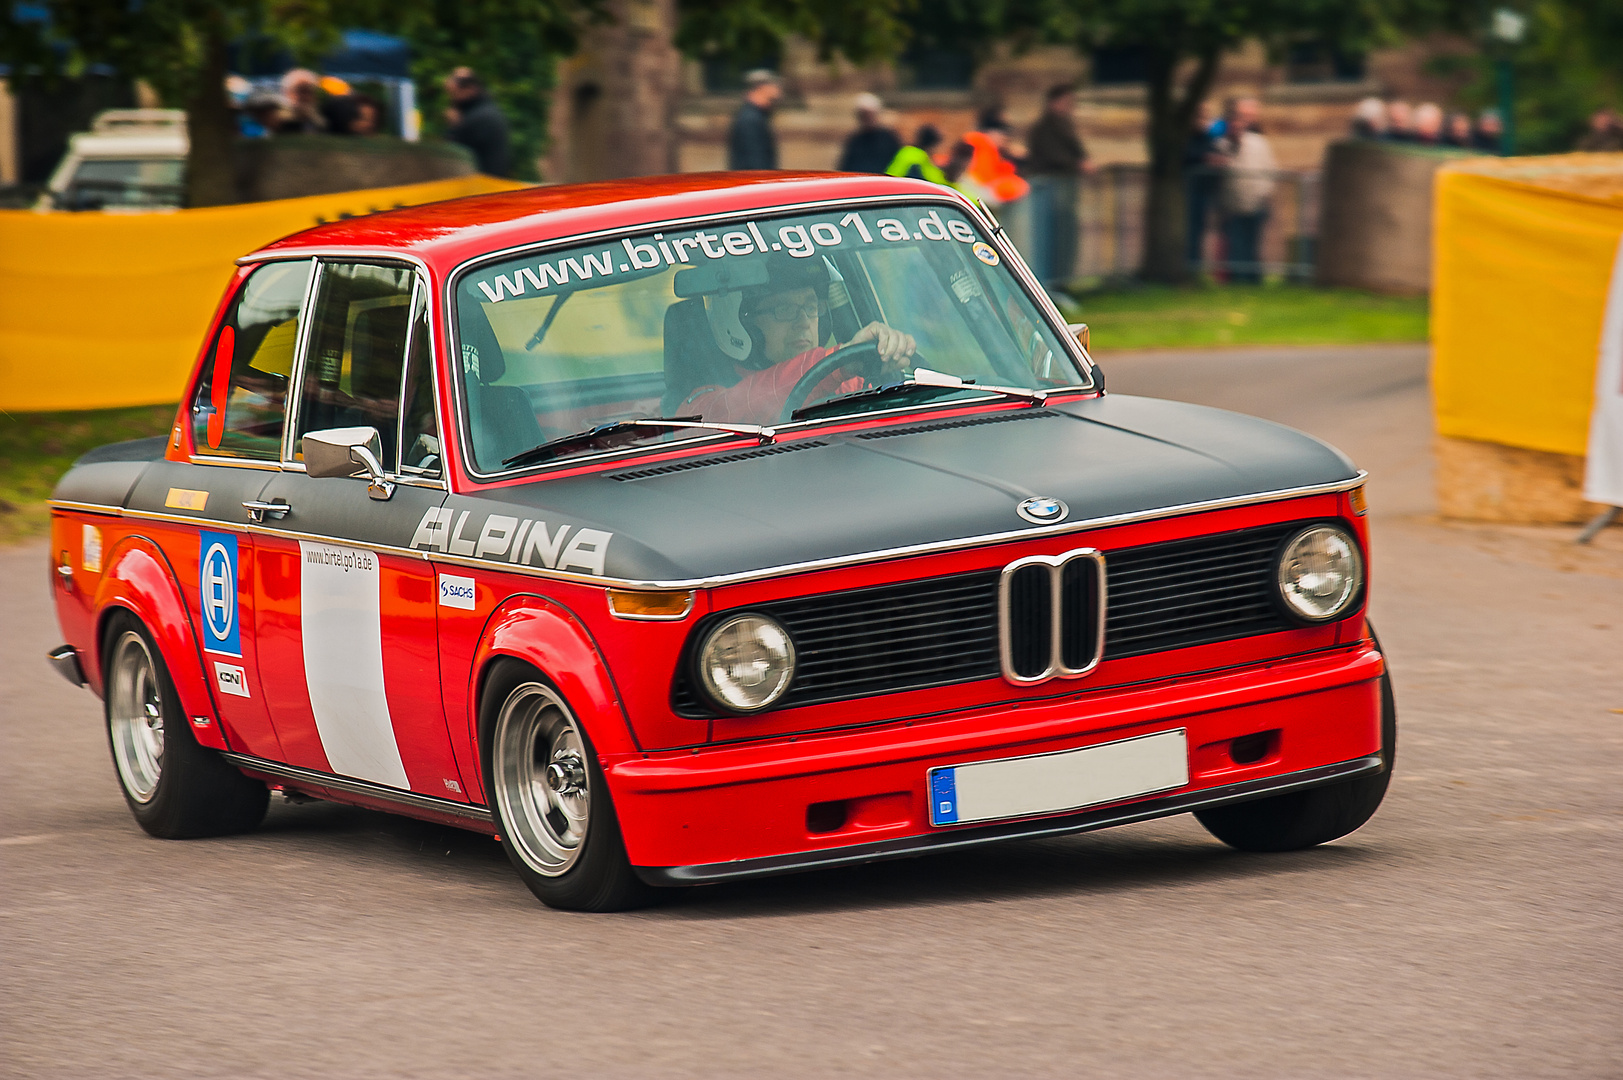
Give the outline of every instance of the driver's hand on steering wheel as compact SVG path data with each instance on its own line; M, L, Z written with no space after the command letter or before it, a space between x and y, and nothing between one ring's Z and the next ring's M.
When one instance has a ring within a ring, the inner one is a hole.
M892 328L881 322L875 321L862 328L847 342L847 346L869 341L875 342L882 362L887 366L899 371L903 369L905 363L916 352L916 341L912 336Z

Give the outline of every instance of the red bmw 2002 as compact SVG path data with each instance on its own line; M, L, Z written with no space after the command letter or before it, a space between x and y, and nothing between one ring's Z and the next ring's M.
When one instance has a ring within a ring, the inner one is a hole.
M1368 625L1363 475L1338 451L1285 427L1208 408L1108 394L1080 327L1067 327L991 217L952 191L907 179L783 173L668 177L476 197L324 225L245 256L217 311L170 435L92 451L55 490L50 574L66 645L50 654L57 669L102 696L117 777L138 824L160 838L254 829L274 788L494 833L533 893L553 907L608 911L646 901L658 887L729 880L1075 832L1191 811L1219 839L1242 850L1297 850L1351 833L1372 816L1387 788L1397 729L1383 655Z

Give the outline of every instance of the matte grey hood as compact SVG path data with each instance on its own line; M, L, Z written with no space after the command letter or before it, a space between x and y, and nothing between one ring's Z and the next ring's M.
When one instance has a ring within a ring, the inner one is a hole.
M915 423L755 448L739 447L661 465L626 464L615 470L503 488L481 496L452 496L446 509L469 512L467 535L478 535L486 514L507 516L605 533L601 569L608 577L644 581L698 580L927 544L1043 529L1017 516L1016 505L1032 495L1058 498L1070 507L1066 524L1355 479L1357 470L1341 452L1305 434L1254 417L1156 399L1112 395L1070 404Z

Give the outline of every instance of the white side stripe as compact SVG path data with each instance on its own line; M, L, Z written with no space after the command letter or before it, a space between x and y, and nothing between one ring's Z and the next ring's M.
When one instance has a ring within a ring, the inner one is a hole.
M399 752L385 694L382 659L379 557L374 551L301 541L301 620L303 653L308 691L316 725L330 768L337 773L403 789L410 787Z

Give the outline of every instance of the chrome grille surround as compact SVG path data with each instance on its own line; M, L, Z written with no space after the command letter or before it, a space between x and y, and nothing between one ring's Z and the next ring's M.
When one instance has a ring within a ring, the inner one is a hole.
M1105 557L1099 549L1079 548L1056 556L1040 555L1024 557L1007 564L1000 574L998 592L999 658L1002 677L1013 685L1030 686L1056 678L1078 678L1091 672L1102 660L1108 599ZM1083 651L1086 660L1079 666L1067 663L1067 640L1078 633L1091 634L1092 647ZM1074 597L1066 592L1067 581L1085 585L1092 579L1091 612L1085 602L1079 612ZM1066 573L1085 561L1093 573L1079 577ZM1033 673L1028 657L1046 658L1045 666ZM1032 590L1040 587L1039 572L1048 579L1046 596ZM1087 620L1084 626L1069 625L1080 618ZM1037 640L1046 628L1046 643Z

